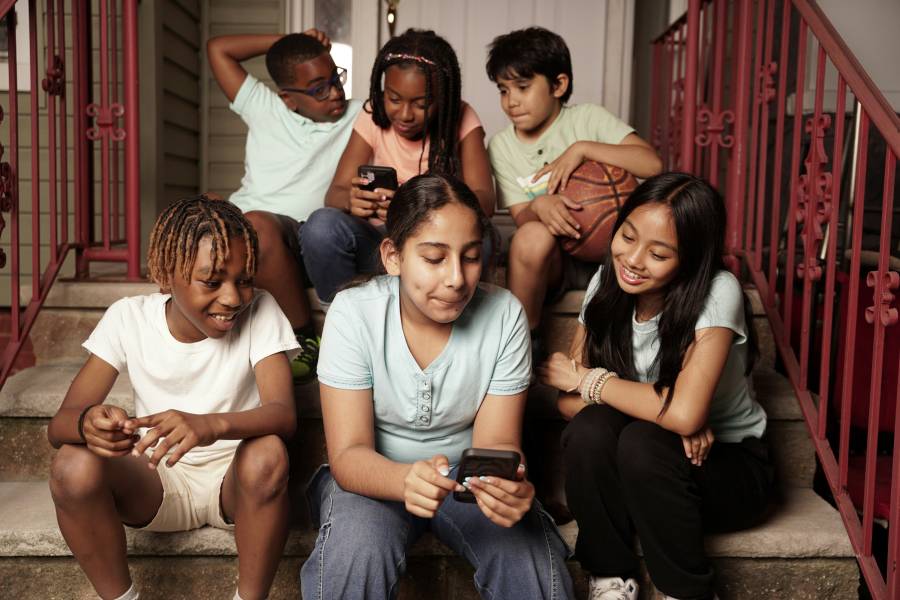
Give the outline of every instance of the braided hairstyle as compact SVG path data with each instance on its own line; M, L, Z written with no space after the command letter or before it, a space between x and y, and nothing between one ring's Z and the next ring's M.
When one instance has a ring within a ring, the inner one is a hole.
M390 123L384 107L383 88L382 80L387 68L395 65L403 69L415 67L425 76L425 114L428 115L432 103L436 108L435 114L427 121L422 143L421 164L426 142L430 141L427 170L453 176L460 176L461 168L458 153L458 138L462 109L460 68L457 57L451 45L433 31L428 30L408 29L405 33L388 41L380 50L373 67L366 110L372 114L374 123L383 129L390 128Z
M220 269L230 254L229 242L232 237L243 239L246 249L245 271L250 278L255 274L258 249L258 239L254 228L235 205L228 201L200 195L175 201L166 208L157 219L150 236L147 262L150 278L163 289L171 289L172 279L178 269L185 280L190 281L192 271L201 239L210 237L213 266L213 271Z

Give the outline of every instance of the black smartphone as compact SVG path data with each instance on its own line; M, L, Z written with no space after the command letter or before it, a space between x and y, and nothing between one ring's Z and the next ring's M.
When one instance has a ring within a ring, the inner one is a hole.
M358 177L367 179L369 183L359 188L368 191L373 191L377 188L396 190L398 186L396 170L392 167L372 165L362 165L358 167Z
M457 482L462 484L466 477L492 476L515 481L518 467L521 462L520 454L516 451L469 448L464 451L461 457L457 474ZM467 490L463 492L454 492L454 498L461 502L475 503L475 496Z

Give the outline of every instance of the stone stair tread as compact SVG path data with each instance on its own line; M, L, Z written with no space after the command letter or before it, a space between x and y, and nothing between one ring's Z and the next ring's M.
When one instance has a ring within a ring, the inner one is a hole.
M71 383L82 366L82 362L34 366L10 377L0 392L0 417L52 417L60 406ZM107 403L121 407L126 410L133 409L133 390L127 373L122 373L117 379L107 398Z
M81 362L35 366L11 376L0 392L0 417L52 417L60 405L70 384L82 366ZM802 415L791 385L787 378L771 369L760 367L753 372L754 386L757 398L765 410L770 420L802 420ZM108 402L129 411L133 410L133 393L127 373L123 373L117 379L108 397ZM307 384L297 388L298 399L305 417L318 412L317 385ZM544 386L536 386L533 395L550 408L554 403L548 395L555 395L554 391Z
M807 558L845 558L855 556L838 513L810 489L791 489L785 491L785 499L766 523L742 532L712 535L707 538L708 551L712 557L800 559ZM58 529L47 481L33 482L0 482L0 557L66 556L71 555ZM134 555L232 556L236 552L231 532L205 527L194 531L164 534L127 530L128 551ZM315 531L295 531L290 534L285 551L286 556L307 556L315 540ZM413 556L449 555L450 551L430 536L426 536L412 549ZM561 528L564 539L573 547L578 527L571 523Z

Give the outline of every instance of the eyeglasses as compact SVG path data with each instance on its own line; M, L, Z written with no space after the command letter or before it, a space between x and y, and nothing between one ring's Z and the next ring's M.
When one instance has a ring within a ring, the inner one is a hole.
M340 67L336 67L335 71L328 80L307 89L285 87L279 88L285 92L292 92L304 94L310 96L319 101L327 100L333 87L341 87L347 82L347 70Z

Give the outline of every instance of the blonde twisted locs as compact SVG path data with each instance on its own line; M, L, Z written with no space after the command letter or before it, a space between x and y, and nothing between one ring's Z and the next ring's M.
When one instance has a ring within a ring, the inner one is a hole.
M251 277L255 274L258 245L257 235L253 227L236 206L225 200L211 199L205 195L176 200L166 208L157 219L150 236L147 262L150 278L164 289L170 289L173 277L180 268L180 274L186 281L190 280L200 241L205 237L210 237L213 272L220 269L229 256L230 248L229 242L232 237L242 238L246 248L245 272Z

